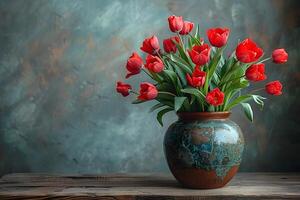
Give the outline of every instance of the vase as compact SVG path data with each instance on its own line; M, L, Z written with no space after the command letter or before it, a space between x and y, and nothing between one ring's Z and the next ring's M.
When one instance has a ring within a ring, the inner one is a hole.
M230 112L184 112L180 113L177 113L179 119L169 127L164 138L164 150L167 162L170 170L179 183L181 183L184 187L202 189L220 188L227 184L237 172L240 164L244 147L244 139L241 130L237 124L230 120L229 121Z

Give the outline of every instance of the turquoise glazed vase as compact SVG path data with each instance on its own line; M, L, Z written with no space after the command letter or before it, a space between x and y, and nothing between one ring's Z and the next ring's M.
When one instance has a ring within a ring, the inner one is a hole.
M175 178L185 187L191 188L206 189L223 187L226 184L231 180L238 170L241 160L244 147L244 140L241 130L237 124L228 119L230 112L200 112L198 113L177 113L179 119L169 127L165 135L164 142L164 152L170 169Z

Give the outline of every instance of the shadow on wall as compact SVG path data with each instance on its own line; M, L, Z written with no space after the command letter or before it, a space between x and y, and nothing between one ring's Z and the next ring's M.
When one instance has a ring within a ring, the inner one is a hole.
M269 63L266 68L269 80L281 79L284 85L284 95L279 98L268 97L267 104L264 111L255 110L255 120L252 125L243 117L243 113L238 109L234 110L232 119L241 125L247 144L241 171L298 171L300 167L300 156L296 152L300 152L299 116L299 84L300 80L299 65L300 28L299 1L260 0L246 1L227 0L199 1L198 0L178 1L171 0L161 1L132 0L128 1L67 0L63 1L56 0L42 1L35 0L21 1L12 0L0 3L0 53L0 126L1 130L0 141L0 174L15 172L59 172L78 173L168 171L163 155L162 144L163 134L169 124L176 119L175 115L169 115L165 120L166 127L161 128L155 120L155 113L149 114L148 110L153 103L135 106L130 104L131 98L122 99L114 90L116 80L122 80L125 75L124 64L131 52L138 49L144 38L152 34L157 34L160 40L170 35L166 19L171 14L182 15L187 19L200 24L203 37L207 28L214 26L226 26L231 28L231 36L229 48L233 49L238 41L250 36L269 53L277 46L286 48L290 55L288 65L280 66ZM137 86L139 82L146 80L144 75L132 77L129 82Z

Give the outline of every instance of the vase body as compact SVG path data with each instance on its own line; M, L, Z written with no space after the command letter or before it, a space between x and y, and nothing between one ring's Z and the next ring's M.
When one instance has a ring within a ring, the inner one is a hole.
M169 127L165 135L164 142L164 150L168 165L173 175L184 187L193 188L205 189L222 187L231 180L238 170L240 164L244 146L244 140L241 130L237 124L228 119L230 112L204 112L202 113L178 113L179 119Z

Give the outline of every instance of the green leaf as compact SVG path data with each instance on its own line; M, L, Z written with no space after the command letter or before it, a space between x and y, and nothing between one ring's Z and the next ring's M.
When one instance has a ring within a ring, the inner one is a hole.
M156 86L159 91L163 91L173 93L175 92L173 85L167 82L164 82L157 84L157 86Z
M143 103L148 101L139 100L141 99L137 99L133 101L132 104L138 104Z
M177 87L178 85L177 80L177 76L175 72L170 70L163 70L162 73L170 80L174 87Z
M217 49L217 51L214 56L212 60L211 60L207 69L207 78L205 79L204 88L204 93L207 94L208 90L212 77L215 72L216 68L218 65L219 61L221 57L222 50L223 48L221 49Z
M157 113L157 119L161 126L163 126L162 118L165 113L166 115L166 113L174 110L171 108L166 108L164 109L163 109Z
M193 45L192 40L191 38L188 38L188 49L192 49Z
M252 95L252 97L255 102L256 103L260 106L260 110L262 110L264 105L264 101L263 100L267 99L259 95Z
M173 41L177 48L180 56L183 60L185 60L187 64L191 67L193 67L193 65L191 64L189 59L184 49L177 41L173 40Z
M162 93L161 92L163 91L159 92L157 98L156 96L156 100L166 105L168 105L168 106L173 108L174 106L174 96L170 94Z
M150 108L149 112L152 112L157 109L162 107L166 106L166 105L162 103L158 103L156 104Z
M225 93L238 89L241 89L249 86L249 81L243 78L239 79L236 79L238 80L232 82L226 83L226 88Z
M225 61L225 64L221 67L221 71L220 73L221 79L225 74L232 66L235 62L237 62L234 57L232 57Z
M191 41L192 46L197 45L201 45L201 41L197 38L192 36L193 35L188 35L191 37L189 38Z
M200 104L204 106L204 104L206 104L205 96L199 89L193 88L184 88L186 89L181 89L181 92L189 94L194 95L196 98L200 103Z
M191 96L190 104L192 105L194 103L195 99L196 99L194 95Z
M247 102L251 100L252 98L256 104L257 103L260 107L260 109L263 109L264 104L263 100L267 98L261 97L263 96L249 94L247 95L240 96L233 100L232 102L225 106L225 110L229 110L232 109L232 108L240 103ZM235 90L236 93L239 90ZM233 94L235 94L234 92Z
M208 80L210 84L210 81L212 77L215 73L216 69L221 58L222 49L217 49L217 50L212 60L209 65L208 70L209 68Z
M229 110L240 103L245 102L246 102L252 99L252 95L242 95L244 96L240 96L233 101L225 107L225 110Z
M169 108L174 108L174 100L160 99L156 99L156 100L165 105L171 107Z
M199 90L195 88L184 88L186 89L181 89L181 92L195 95L197 97L201 98L205 98L205 95Z
M176 112L181 109L182 105L183 107L184 101L188 98L186 97L175 97L174 100L174 106L175 112Z
M200 32L199 28L199 24L197 24L197 25L194 37L198 39L200 39L200 33L198 32Z
M187 74L183 72L183 71L180 67L176 66L173 67L175 72L180 80L182 84L182 87L185 87L187 84L186 75Z
M188 63L184 60L176 55L173 54L173 56L171 53L170 58L174 63L175 64L179 66L182 70L182 71L186 73L190 73L191 75L192 71L192 70Z
M253 112L251 107L250 104L246 103L241 103L244 113L248 119L252 122L253 122Z
M173 101L174 97L172 94L169 94L163 91L159 91L158 93L158 97L157 95L156 99L164 99Z

